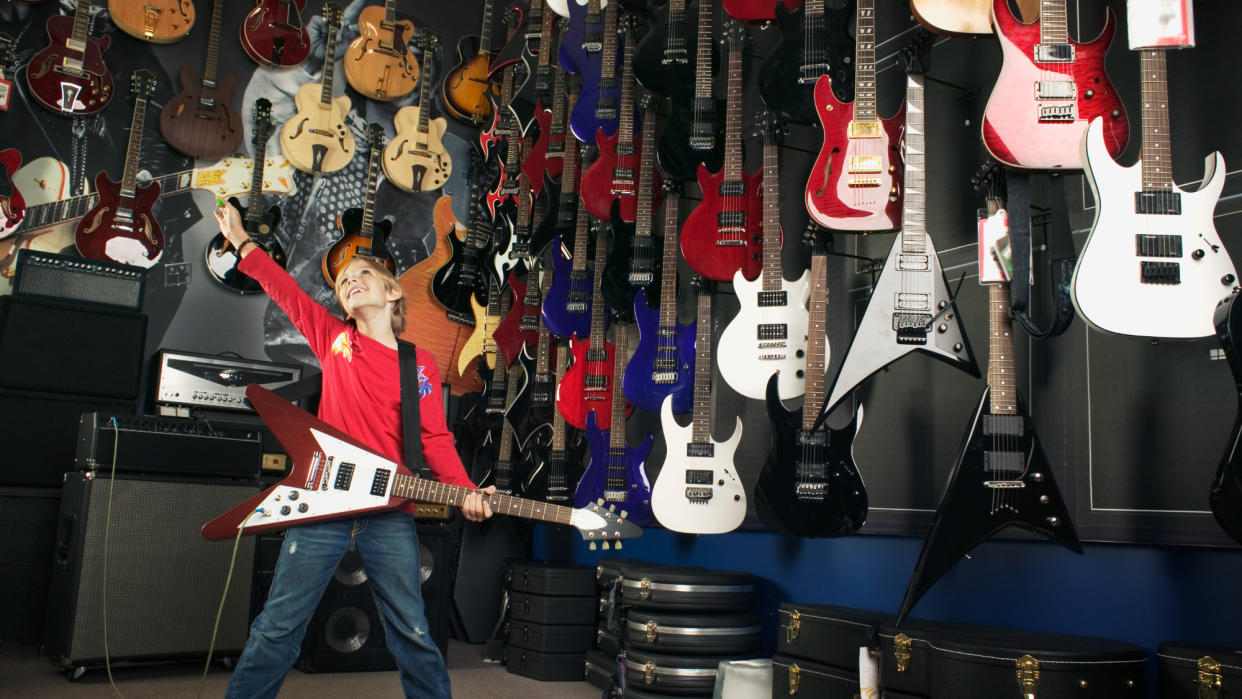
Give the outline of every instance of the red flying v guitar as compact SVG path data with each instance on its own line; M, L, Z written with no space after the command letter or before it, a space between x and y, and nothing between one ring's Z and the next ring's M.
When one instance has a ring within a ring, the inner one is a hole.
M409 500L460 506L468 495L479 491L414 476L408 469L381 456L349 436L282 399L260 385L252 384L246 390L247 398L285 448L293 463L289 477L205 524L201 530L205 539L217 540L243 533L252 534L320 521L394 509ZM607 542L641 536L642 528L597 503L577 509L498 494L482 494L494 512L576 527L585 540Z

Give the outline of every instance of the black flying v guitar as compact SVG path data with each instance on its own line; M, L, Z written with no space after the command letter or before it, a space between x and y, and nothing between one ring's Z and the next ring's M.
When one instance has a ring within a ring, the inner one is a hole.
M982 395L918 559L898 614L898 624L941 576L979 544L1011 525L1054 540L1079 554L1083 551L1067 508L1034 429L1034 425L1017 390L1008 282L989 284L989 356L986 387ZM989 211L993 213L999 208L999 199L989 196Z

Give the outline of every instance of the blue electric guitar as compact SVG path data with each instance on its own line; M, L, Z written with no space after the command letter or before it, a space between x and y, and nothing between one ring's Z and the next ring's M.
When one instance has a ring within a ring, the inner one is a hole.
M585 340L593 331L592 313L596 294L592 292L595 285L596 271L587 265L589 240L588 214L584 206L577 206L572 258L567 254L560 238L554 239L550 253L553 269L553 282L544 299L542 314L545 324L552 333L559 336L575 335ZM599 309L603 318L601 324L605 323L608 316L606 309Z
M564 64L565 51L573 48L562 42L562 67L581 76L582 84L580 96L569 117L570 129L581 142L595 142L597 130L608 136L616 134L619 124L621 88L619 69L625 57L622 37L618 30L617 3L611 3L603 11L603 35L607 38L599 52L584 52L576 59L578 70L572 70Z

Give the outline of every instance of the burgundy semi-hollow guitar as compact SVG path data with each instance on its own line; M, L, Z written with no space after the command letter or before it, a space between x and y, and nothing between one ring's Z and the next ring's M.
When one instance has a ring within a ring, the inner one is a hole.
M155 88L155 76L142 68L132 74L131 81L135 102L123 175L119 183L110 180L103 170L96 175L95 184L99 199L98 204L86 214L76 227L75 244L79 252L85 257L149 268L157 263L162 255L164 244L162 230L152 214L152 208L161 193L158 180L138 187L137 178L145 114L149 99Z
M306 0L256 0L256 6L245 18L240 29L240 38L243 48L251 58L262 65L289 67L299 65L309 56L310 48L309 34L301 19L301 13L306 4Z
M179 71L183 91L167 102L161 111L159 124L162 137L175 149L194 157L213 159L235 154L243 136L243 127L238 113L230 103L237 84L235 75L217 76L218 53L224 0L214 0L205 66L202 73L191 63L184 63Z
M31 94L37 103L55 113L65 115L83 115L100 111L111 101L114 91L112 78L102 59L102 54L110 44L110 36L93 37L89 35L91 0L78 0L73 17L57 15L49 18L45 24L50 44L33 56L27 66L26 75Z
M1106 9L1105 27L1091 42L1079 43L1069 39L1065 0L1043 0L1039 21L1023 25L1010 11L1008 0L993 1L993 27L1002 47L1002 70L986 106L982 122L983 141L994 158L1011 167L1031 169L1082 169L1080 144L1089 123L1097 117L1102 118L1104 141L1111 157L1116 158L1125 147L1129 137L1129 125L1124 106L1109 80L1103 63L1117 26L1111 9Z

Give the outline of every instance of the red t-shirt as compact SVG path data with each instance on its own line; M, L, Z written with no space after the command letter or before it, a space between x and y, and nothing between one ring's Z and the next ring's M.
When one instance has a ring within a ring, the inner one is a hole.
M319 407L320 418L369 446L390 460L403 464L403 440L398 351L358 332L356 326L337 317L303 291L289 274L261 250L252 250L239 264L238 269L258 281L306 339L322 367L323 384ZM417 354L420 402L419 411L424 458L438 480L445 483L472 488L476 487L465 472L445 420L440 377L432 354L419 348ZM412 511L412 504L402 509Z

